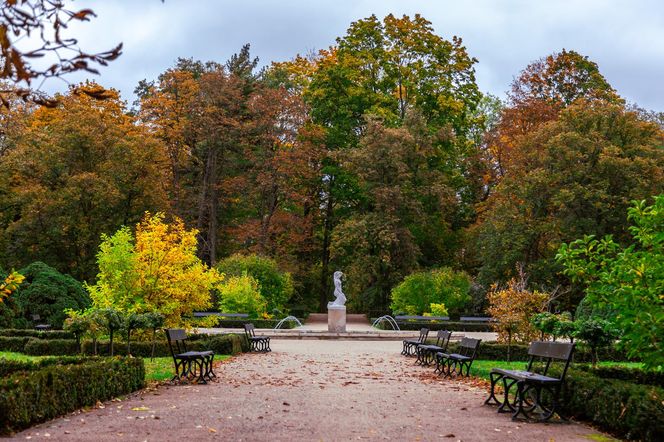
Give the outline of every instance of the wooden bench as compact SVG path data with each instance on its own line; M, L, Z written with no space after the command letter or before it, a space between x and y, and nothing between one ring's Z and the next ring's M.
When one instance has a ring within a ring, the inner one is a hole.
M207 384L206 380L212 380L216 375L213 371L213 365L214 351L188 351L186 344L187 335L184 329L165 329L169 348L174 361L175 369L175 375L170 381L187 379L192 380L196 379L198 383Z
M414 340L413 339L407 340L402 340L403 348L401 354L407 356L413 356L415 353L416 347L421 344L425 344L428 336L429 330L428 328L421 328L418 339Z
M441 330L437 332L436 344L430 345L424 343L420 344L416 347L417 357L417 363L423 366L428 366L433 363L436 353L441 352L446 352L452 333L453 332Z
M248 323L244 325L245 335L250 345L250 351L271 352L270 343L270 337L264 336L256 336L255 331L254 324Z
M484 404L499 405L498 412L513 412L512 419L515 420L522 416L529 420L545 421L551 418L554 414L558 405L560 393L568 367L572 358L574 347L573 343L535 341L531 343L528 351L529 360L525 371L495 368L490 371L491 388L490 395ZM559 362L563 364L563 368L559 377L547 376L549 369L553 362ZM496 397L495 386L502 380L503 398L502 402ZM539 360L541 364L534 365L535 360ZM509 391L516 385L516 391Z
M464 376L464 367L465 369L465 376L468 377L471 366L477 354L482 339L478 339L463 337L458 347L457 353L450 353L440 352L436 353L436 367L435 371L444 376L449 377L453 375L459 375Z
M31 317L34 324L34 329L40 331L47 331L51 329L51 325L47 324L40 324L41 320L41 318L39 314L32 314Z

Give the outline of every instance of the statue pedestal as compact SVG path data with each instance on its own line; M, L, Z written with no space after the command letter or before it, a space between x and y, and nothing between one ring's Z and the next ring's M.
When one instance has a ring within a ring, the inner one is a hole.
M346 332L346 306L340 306L328 305L328 331L337 333L342 332Z

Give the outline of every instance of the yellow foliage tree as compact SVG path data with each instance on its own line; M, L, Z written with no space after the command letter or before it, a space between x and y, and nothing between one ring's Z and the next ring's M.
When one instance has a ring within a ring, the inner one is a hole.
M548 294L536 291L531 291L526 288L526 280L521 270L520 277L511 279L505 287L501 288L494 284L488 294L489 307L487 311L496 321L492 324L498 335L498 341L508 343L508 361L510 358L512 341L525 343L537 338L538 333L531 323L530 318L535 314L544 311L548 298Z
M25 277L16 271L12 271L0 285L0 303L2 303L4 298L10 295L14 291L15 291L25 278Z
M165 222L163 213L152 215L147 212L144 218L137 226L135 237L128 228L123 227L112 236L103 236L98 256L99 272L96 285L87 287L96 308L114 308L126 313L160 312L165 318L165 326L170 327L187 325L186 317L194 311L210 307L210 291L218 286L224 277L214 269L207 266L196 256L197 240L197 230L186 230L182 221L176 217L170 224Z

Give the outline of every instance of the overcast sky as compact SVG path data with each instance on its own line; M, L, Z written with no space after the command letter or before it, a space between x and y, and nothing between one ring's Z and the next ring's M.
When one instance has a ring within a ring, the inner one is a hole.
M253 54L266 64L272 61L292 59L296 54L328 47L334 43L336 37L344 34L351 22L374 14L381 18L389 13L397 15L420 13L432 23L436 33L448 39L455 34L463 39L470 55L480 60L476 67L478 84L482 90L503 97L513 77L531 61L564 48L575 50L597 62L602 73L623 97L648 109L664 111L664 0L401 0L249 0L239 1L217 0L105 0L78 0L73 3L76 8L92 8L99 16L90 22L71 29L86 51L108 50L120 41L124 43L123 55L101 71L95 79L105 86L120 89L125 100L133 101L133 90L140 79L154 79L179 57L191 57L202 60L225 61L245 43L250 43ZM42 87L49 92L65 90L67 85L56 80ZM71 82L81 81L85 76L69 76Z

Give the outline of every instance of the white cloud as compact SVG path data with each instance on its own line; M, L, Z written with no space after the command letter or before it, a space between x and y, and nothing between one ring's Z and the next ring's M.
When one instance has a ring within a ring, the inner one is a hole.
M342 35L352 21L374 14L381 17L389 13L414 15L417 11L432 22L436 32L448 38L455 34L462 37L471 55L478 58L477 80L483 90L502 96L512 79L530 61L564 48L577 50L598 63L603 73L624 97L648 108L664 110L664 87L661 79L664 74L664 3L657 0L556 0L544 1L522 0L503 1L493 0L462 1L440 0L331 0L234 1L226 0L115 0L74 1L74 7L91 7L99 15L94 21L71 28L84 48L91 51L108 49L122 40L125 52L95 79L105 85L120 89L126 99L131 100L133 88L143 78L152 79L172 65L177 57L191 57L204 60L224 61L245 43L251 43L253 52L263 63L292 58L295 54L326 47L334 43L335 37ZM49 91L64 90L63 82L51 82L44 87ZM69 77L70 82L80 81L85 75Z

